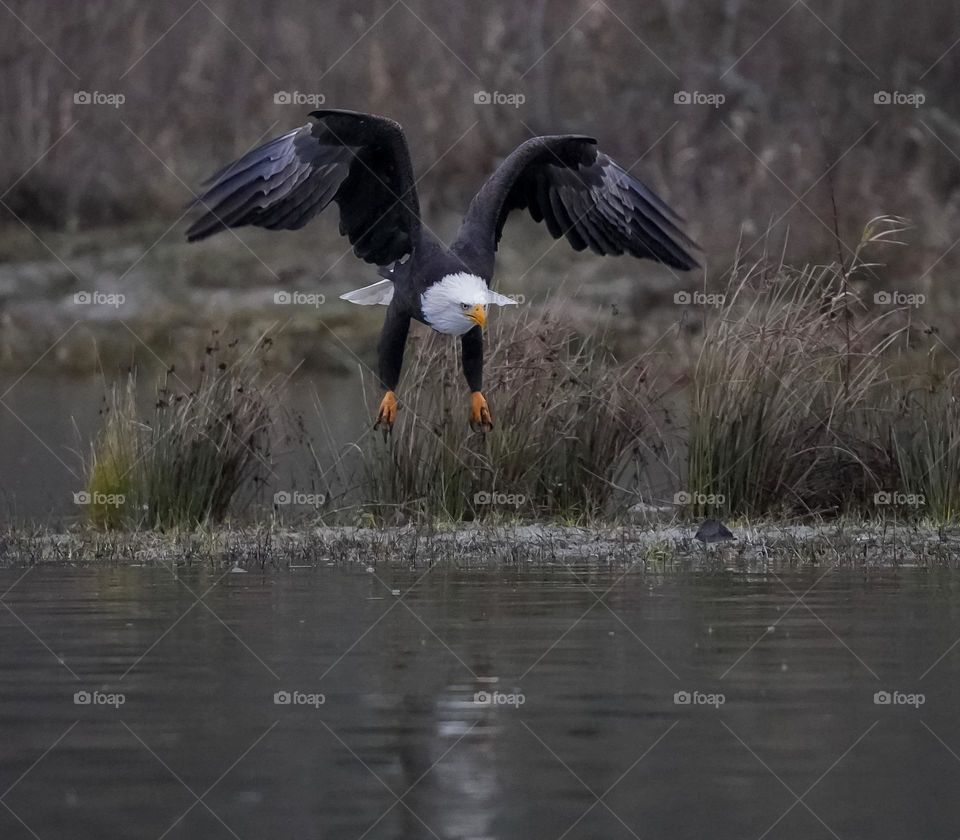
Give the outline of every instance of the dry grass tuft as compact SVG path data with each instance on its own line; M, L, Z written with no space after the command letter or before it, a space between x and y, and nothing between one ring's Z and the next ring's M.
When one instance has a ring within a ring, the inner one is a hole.
M109 395L105 427L93 447L87 475L91 518L99 527L191 527L223 521L233 505L260 482L269 465L272 406L277 405L278 393L274 380L261 385L257 352L263 349L262 343L243 354L236 354L234 344L222 349L215 338L207 349L195 386L190 387L171 369L156 390L152 413L144 417L139 408L136 383L132 374L126 383L115 385Z
M870 267L864 260L864 249L889 241L903 229L902 221L892 217L873 220L865 232L851 267L823 266L796 270L780 264L772 272L760 263L730 281L725 302L707 330L693 376L689 441L688 492L694 514L713 513L756 516L790 514L836 513L869 505L876 493L896 480L897 467L882 429L889 420L890 351L902 335L892 324L902 310L888 309L877 314L863 313L850 286L858 271Z
M380 517L430 515L455 520L491 517L559 518L573 522L614 515L636 500L636 488L648 461L659 456L662 446L655 417L658 403L645 359L615 359L599 334L584 338L565 325L559 312L498 319L489 336L484 389L494 415L495 429L486 436L471 432L467 423L468 393L460 371L459 344L434 334L410 343L399 421L387 442L372 434L365 439L362 451L363 493L366 507Z

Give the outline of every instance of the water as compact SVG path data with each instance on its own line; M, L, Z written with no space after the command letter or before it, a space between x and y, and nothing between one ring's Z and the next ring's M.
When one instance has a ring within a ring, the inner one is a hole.
M21 377L0 373L0 500L0 522L34 520L55 522L81 519L84 511L74 504L73 493L85 488L84 462L103 423L101 413L105 390L103 378L32 372ZM357 380L320 374L295 378L286 389L284 406L288 418L301 417L307 435L325 466L337 456L330 452L329 440L338 441L337 452L372 426ZM303 443L279 441L261 495L268 500L276 489L305 488L312 491L311 480L317 473ZM142 415L149 418L156 394L145 386L140 394ZM295 434L294 421L289 420L287 434ZM323 413L317 408L322 400Z
M32 372L21 377L0 373L0 505L0 526L8 522L39 522L55 527L86 521L87 510L75 503L74 494L86 488L86 466L93 442L102 429L105 388L103 378ZM338 469L350 476L360 463L356 445L370 435L378 398L375 391L370 404L365 404L361 382L355 377L313 373L295 377L284 388L282 409L275 424L271 464L260 469L264 483L238 494L233 511L241 517L255 518L257 511L269 510L275 491L327 492L329 484L339 491L352 482L338 483ZM677 488L677 467L652 456L639 484L640 490L646 497L669 500ZM141 417L151 418L156 395L150 379L139 392ZM673 408L673 417L682 416L682 408ZM303 435L298 429L298 420L302 422Z
M695 575L656 576L577 570L475 572L309 568L263 574L145 568L39 568L0 570L0 647L0 837L7 838L495 838L955 838L960 827L956 789L960 774L960 578L950 573L805 571L763 576ZM876 705L873 694L885 690L924 695L922 705ZM103 691L116 705L77 705L75 691ZM715 705L674 703L681 691L699 692ZM274 693L301 692L308 704L276 704ZM476 703L479 692L496 693L496 706Z

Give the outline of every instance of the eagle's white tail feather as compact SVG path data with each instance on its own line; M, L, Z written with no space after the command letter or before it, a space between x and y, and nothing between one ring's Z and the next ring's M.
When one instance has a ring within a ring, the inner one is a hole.
M394 292L393 280L385 279L364 287L341 295L340 298L359 305L389 305L392 300Z

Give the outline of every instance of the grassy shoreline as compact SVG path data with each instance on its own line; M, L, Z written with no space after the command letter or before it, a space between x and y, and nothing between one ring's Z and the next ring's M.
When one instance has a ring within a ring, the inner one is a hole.
M0 568L32 566L75 567L152 567L178 569L202 566L222 571L288 571L301 568L345 567L373 570L380 568L484 570L538 568L568 575L576 569L618 570L624 573L660 573L702 571L736 573L774 573L787 568L850 569L899 568L960 569L960 527L940 528L929 525L850 520L828 524L798 525L770 521L733 526L736 541L706 546L694 539L696 527L677 523L576 526L555 524L472 524L405 526L379 528L346 526L288 528L275 524L182 532L73 530L62 533L45 528L10 528L0 533Z
M849 261L794 268L772 257L748 263L738 253L724 285L674 293L672 322L652 344L638 339L624 350L618 328L637 319L612 312L585 325L563 298L496 319L488 335L484 387L497 427L488 436L469 432L458 347L442 336L423 331L411 337L400 393L402 411L391 436L379 437L368 421L380 395L372 371L359 364L358 388L368 406L349 427L332 428L327 415L340 407L338 384L316 391L312 407L320 423L306 424L302 404L292 409L293 371L276 372L277 341L272 328L251 336L228 325L212 330L183 366L171 365L159 376L137 364L108 386L98 431L81 445L83 488L72 493L83 523L124 533L218 529L223 522L273 522L296 529L306 525L432 528L429 523L578 523L602 531L612 522L636 521L635 512L652 511L651 523L663 522L660 508L690 523L708 516L743 522L901 521L953 526L960 518L960 367L934 326L919 322L911 298L870 284L878 253L897 243L906 226L902 219L886 215L869 220Z
M272 340L266 335L252 345L217 332L196 364L197 373L168 375L158 386L154 410L144 414L116 386L86 467L90 520L101 527L137 530L146 527L187 528L238 520L258 489L261 514L273 491L273 516L297 524L303 515L325 525L398 525L429 522L502 521L589 523L629 520L631 508L668 505L689 522L709 516L744 521L903 520L951 525L960 512L960 370L935 335L918 333L908 304L855 289L870 253L897 241L905 226L897 217L877 217L866 226L852 263L792 268L780 262L757 262L734 271L722 292L694 296L678 292L677 306L692 315L705 307L703 328L680 377L660 364L669 344L618 354L602 322L585 334L570 322L563 306L497 320L490 331L483 383L497 426L488 436L468 431L457 346L435 334L413 337L400 389L401 413L389 439L361 429L351 441L329 436L323 453L302 433L289 439L309 469L296 486L269 486L279 428L304 429L298 418L284 417L285 382L265 373ZM363 377L371 406L376 404L375 376Z

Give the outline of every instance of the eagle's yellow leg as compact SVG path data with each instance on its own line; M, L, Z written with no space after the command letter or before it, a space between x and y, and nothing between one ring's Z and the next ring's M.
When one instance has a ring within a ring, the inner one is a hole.
M489 432L493 427L492 416L487 403L484 397L480 391L474 391L471 395L470 424L474 431Z
M378 415L373 429L381 429L385 432L391 431L392 427L396 420L398 405L395 393L387 390L380 404Z

